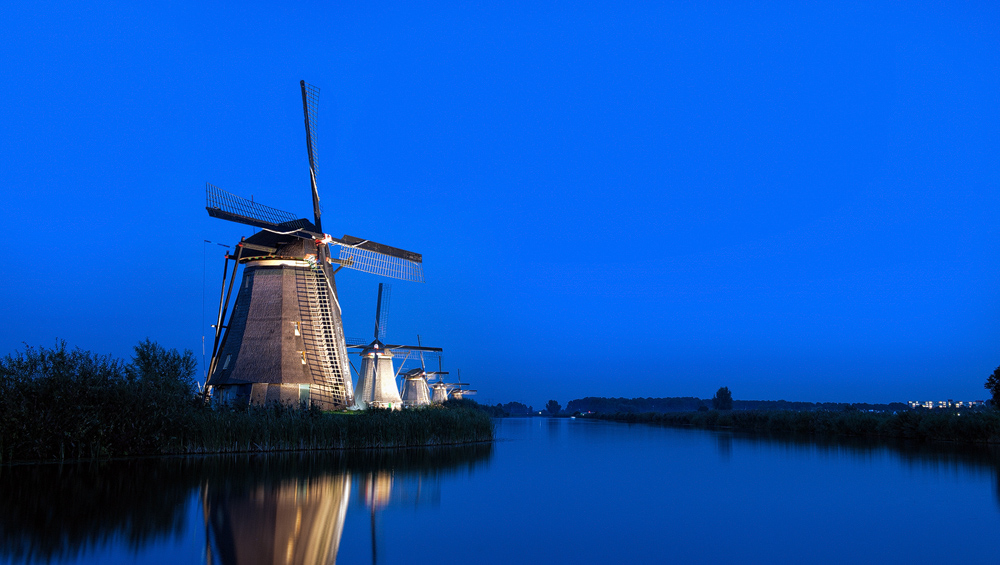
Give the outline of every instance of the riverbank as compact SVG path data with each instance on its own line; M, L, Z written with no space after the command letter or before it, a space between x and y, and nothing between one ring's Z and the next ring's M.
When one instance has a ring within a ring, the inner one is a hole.
M68 350L63 342L52 349L28 347L22 352L0 359L0 462L95 460L132 456L345 449L376 449L447 445L493 441L494 422L486 412L467 406L438 406L402 411L371 410L355 413L330 413L311 408L266 407L216 408L206 406L197 393L192 379L196 365L190 352L169 351L148 340L139 344L130 363L80 350Z
M5 442L0 443L1 463L98 460L124 457L168 455L255 453L291 451L364 450L442 446L486 442L494 440L494 422L486 412L470 409L432 408L400 411L372 410L352 414L326 413L315 410L299 410L274 406L234 411L207 409L191 413L187 419L166 430L167 434L141 442L119 442L100 433L67 441L62 433L37 428L18 437L3 434Z
M314 410L297 410L268 407L235 412L214 411L202 413L191 432L166 447L169 453L214 453L346 449L376 449L449 445L492 441L494 437L494 423L487 413L475 409L431 407L412 410L368 410L351 414L325 413Z
M780 410L714 411L698 412L634 413L588 414L584 418L633 423L643 423L706 429L728 429L741 431L823 436L836 436L910 440L926 442L949 442L965 444L1000 444L1000 411L970 412L921 411L911 410L894 413L883 413L848 411L837 412L827 411L801 412Z

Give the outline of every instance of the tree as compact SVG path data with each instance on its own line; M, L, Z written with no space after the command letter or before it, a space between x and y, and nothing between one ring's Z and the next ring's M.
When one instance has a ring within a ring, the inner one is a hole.
M561 409L561 405L555 400L549 400L546 405L546 410L552 415L556 415Z
M712 400L713 406L716 410L732 410L733 406L733 400L732 395L728 387L721 387L716 393Z
M994 407L1000 409L1000 367L998 367L988 378L984 386L988 390L989 390L992 396L992 403Z

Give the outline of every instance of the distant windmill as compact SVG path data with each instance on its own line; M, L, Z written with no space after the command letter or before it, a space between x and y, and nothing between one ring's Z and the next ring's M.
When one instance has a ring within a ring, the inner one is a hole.
M477 393L477 390L463 389L460 387L464 386L468 386L468 383L462 383L461 378L460 369L458 369L458 378L459 382L455 383L450 383L450 385L456 387L450 390L450 394L453 399L460 400L467 395L472 395Z
M402 392L401 395L404 408L413 408L430 405L431 403L430 389L428 385L428 379L449 373L441 371L433 372L427 372L424 363L424 353L419 351L420 367L412 369L403 374ZM418 345L421 345L420 335L417 335ZM440 355L438 358L440 363Z
M448 387L450 386L442 381L438 381L430 384L431 394L432 394L431 399L432 404L442 404L448 400Z
M431 404L442 404L448 400L448 394L450 385L444 382L443 378L439 375L444 375L449 373L443 371L442 366L442 360L440 356L438 358L439 366L439 370L437 373L439 381L428 384L431 391Z
M338 239L322 232L317 181L316 119L319 89L300 81L304 115L314 221L227 193L208 183L206 191L208 215L262 229L254 235L240 241L234 256L226 255L219 311L205 392L224 401L260 404L274 401L291 404L310 403L327 409L347 407L355 403L334 276L342 267L405 280L423 282L422 255L346 235ZM245 265L241 286L227 324L223 325L239 264ZM230 259L236 261L226 290L226 280ZM339 247L334 259L331 246Z
M461 382L460 370L458 370L458 376L459 382L451 383L447 383L442 379L432 383L428 386L431 390L431 404L442 404L451 398L460 399L467 395L476 394L477 390L462 389L461 386L468 386L468 383ZM439 371L437 374L441 375L449 373Z
M439 354L443 349L431 347L398 345L388 345L382 342L385 337L385 330L387 323L387 308L383 309L383 285L380 282L376 307L374 340L364 346L355 340L346 347L359 349L362 358L354 407L360 409L372 407L377 408L401 409L404 404L395 381L397 373L393 365L394 354L402 357L401 369L406 360L424 353Z

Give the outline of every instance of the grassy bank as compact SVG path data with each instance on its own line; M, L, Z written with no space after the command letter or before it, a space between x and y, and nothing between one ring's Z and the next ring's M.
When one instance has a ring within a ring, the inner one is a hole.
M278 407L267 407L235 412L206 410L200 411L191 428L183 437L172 438L164 447L164 453L208 453L332 449L366 449L445 445L493 440L494 423L487 413L478 410L429 407L425 409L400 411L370 410L355 414L333 414L310 410L291 410Z
M138 345L130 363L80 350L68 350L62 342L54 348L29 348L0 360L0 462L93 459L142 455L410 447L489 441L493 439L493 422L485 412L464 408L431 408L404 412L370 411L359 414L324 413L317 410L295 410L278 407L215 410L199 401L193 380L196 364L190 352L169 351L147 340Z
M979 412L902 411L895 414L848 411L839 412L825 411L805 412L785 411L749 410L745 411L730 411L592 414L588 418L634 423L646 423L707 429L730 429L742 431L824 436L842 436L923 441L941 441L971 444L1000 443L1000 415L997 411Z

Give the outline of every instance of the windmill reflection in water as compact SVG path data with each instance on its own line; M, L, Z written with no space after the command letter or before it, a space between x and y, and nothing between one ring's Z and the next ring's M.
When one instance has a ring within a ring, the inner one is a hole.
M203 483L201 498L206 530L206 563L229 565L296 565L331 564L336 562L351 494L370 512L372 560L376 561L379 553L378 516L386 508L394 506L438 505L441 498L441 478L450 472L487 461L493 451L490 443L469 446L398 450L360 454L360 462L351 456L333 465L320 457L318 464L310 464L307 457L294 464L305 470L292 473L277 469L274 461L260 455L259 475L228 480L207 480Z
M274 564L297 565L334 563L337 556L350 495L351 477L346 473L332 474L287 481L271 485L263 484L238 492L225 488L215 491L211 482L204 485L202 497L207 533L206 562L239 565Z

